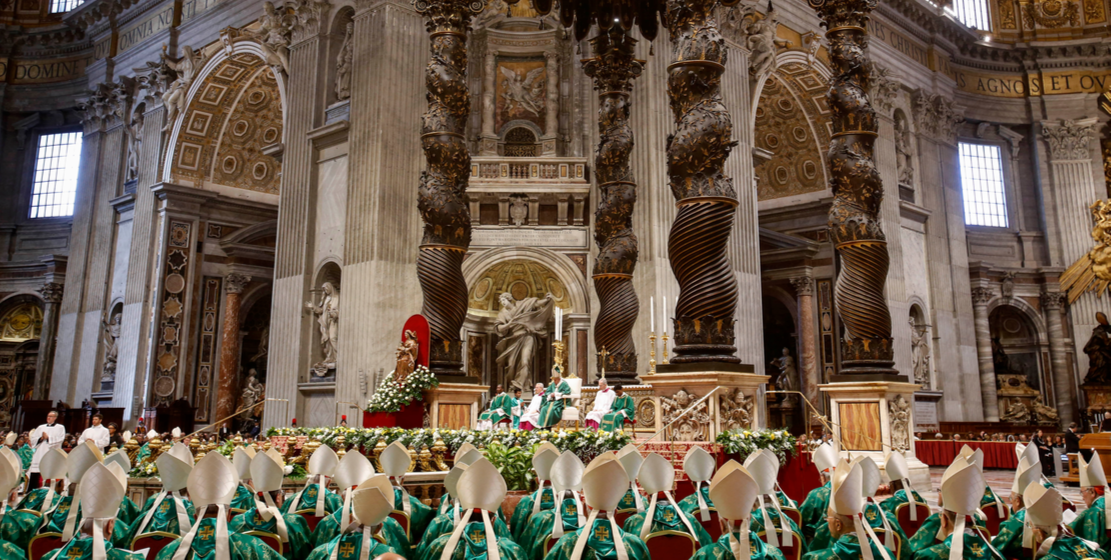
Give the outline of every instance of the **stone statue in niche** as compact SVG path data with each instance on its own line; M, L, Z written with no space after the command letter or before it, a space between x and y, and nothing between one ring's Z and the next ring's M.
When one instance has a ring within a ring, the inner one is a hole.
M905 121L901 119L896 119L894 126L894 136L896 157L896 161L898 172L898 180L899 184L911 187L914 185L914 173L912 151L910 145L909 131L907 130Z
M522 197L511 197L510 202L509 212L511 224L518 227L525 225L528 214L528 206L526 197Z
M266 326L261 332L260 339L257 352L249 360L261 368L266 368L269 350L269 327Z
M167 48L165 44L161 53L161 60L176 76L161 98L167 112L167 121L162 130L167 131L172 128L179 114L185 111L188 101L187 96L188 90L202 64L202 55L187 45L183 45L180 49L181 57L176 59L166 55Z
M1001 416L1001 421L1023 424L1031 422L1031 411L1024 403L1024 399L1019 399L1008 399L1006 408Z
M920 385L925 389L929 389L930 385L930 359L929 346L926 340L926 334L928 330L928 325L918 324L916 317L909 317L909 323L911 331L912 359L913 382Z
M533 386L532 368L536 357L538 337L548 336L556 298L550 293L543 298L526 297L518 302L509 292L499 295L501 307L495 326L496 332L501 338L497 346L498 355L497 363L501 371L503 384L511 389L520 388L526 393L532 390Z
M121 332L121 313L114 313L107 323L103 321L103 328L104 356L101 380L103 390L105 390L114 383L117 369L118 355L118 343Z
M396 348L396 366L393 373L394 379L398 382L403 382L416 369L419 347L416 331L409 330L404 333L404 339L400 345Z
M254 368L249 368L248 377L242 392L240 408L244 409L241 414L242 418L247 420L259 415L259 409L263 409L263 403L259 404L265 393L265 385L258 380L258 371Z
M781 356L771 361L770 364L778 368L779 372L775 382L777 389L783 391L799 391L798 375L796 361L790 354L788 348L783 348ZM785 394L782 402L792 402L793 394Z
M891 448L896 451L906 451L910 449L910 430L911 409L909 401L902 395L896 395L896 397L888 402L888 414L890 419L891 433Z
M345 37L337 58L336 67L336 80L335 89L336 97L338 101L348 100L350 97L351 75L353 56L353 38L354 22L348 22L346 28Z
M136 109L133 113L126 129L127 152L126 157L125 182L127 184L138 180L138 174L140 147L142 140L142 132L144 120L142 105Z
M1089 356L1089 367L1084 381L1084 385L1096 385L1111 386L1111 349L1110 324L1105 314L1098 312L1096 318L1099 324L1093 330L1090 338L1082 351Z
M763 17L757 20L748 27L747 47L750 53L749 60L751 72L756 78L773 70L776 66L777 46L789 48L792 44L788 41L778 39L776 34L777 24L776 15L771 4Z
M339 292L333 283L328 281L322 285L322 294L319 303L307 302L304 306L316 315L319 328L323 359L312 366L312 373L317 378L326 378L329 372L336 368L338 336Z

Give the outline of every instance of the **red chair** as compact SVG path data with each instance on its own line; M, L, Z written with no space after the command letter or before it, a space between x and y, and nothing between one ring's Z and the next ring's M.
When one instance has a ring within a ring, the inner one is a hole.
M708 533L714 543L722 536L722 525L720 516L715 508L709 508L710 518L707 522L700 520L700 514L698 509L696 513L696 517L700 522L701 527Z
M412 542L411 528L410 523L410 517L401 510L394 510L389 517L397 521L402 527L409 542Z
M508 426L509 425L511 425L511 418L507 417L505 417L500 420L494 423L493 424L494 428L504 424Z
M179 538L179 535L170 532L154 531L141 534L134 538L131 544L131 550L135 551L147 549L146 560L154 560L162 549Z
M803 548L803 544L800 536L795 532L791 532L792 540L791 546L779 546L777 547L786 560L800 560ZM775 530L779 538L779 545L783 542L782 536L783 532L780 527L776 527Z
M894 539L892 544L895 546L888 548L895 558L899 558L898 557L901 546L902 537L897 532L892 530ZM878 540L886 547L885 538L885 530L882 528L875 528L873 530Z
M44 556L51 551L62 547L61 533L54 532L52 533L44 533L34 536L31 540L28 546L28 553L29 560L40 560Z
M801 515L799 511L795 508L785 506L781 506L781 512L783 513L788 517L799 527L801 527Z
M309 509L298 510L294 513L304 518L308 525L310 531L313 533L319 522L324 518L315 515L315 508L307 508Z
M698 542L689 533L678 531L669 530L652 533L646 537L645 542L650 553L650 560L680 560L692 557L698 548Z
M1005 515L1002 519L998 515L998 509L996 503L991 503L981 507L981 512L986 516L985 525L985 529L989 535L994 535L999 533L1001 523L1009 519L1011 515L1010 509L1005 503L1003 510Z
M907 538L912 537L931 514L931 510L928 505L920 502L915 503L916 514L916 521L910 521L909 503L905 502L896 507L894 514L898 520L900 527Z

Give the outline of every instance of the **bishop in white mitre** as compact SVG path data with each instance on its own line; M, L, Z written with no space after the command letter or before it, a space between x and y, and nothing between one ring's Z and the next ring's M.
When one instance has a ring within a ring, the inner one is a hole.
M598 388L592 410L588 412L585 418L586 426L594 429L598 429L604 415L610 412L613 402L616 397L615 392L609 389L605 377L599 377Z

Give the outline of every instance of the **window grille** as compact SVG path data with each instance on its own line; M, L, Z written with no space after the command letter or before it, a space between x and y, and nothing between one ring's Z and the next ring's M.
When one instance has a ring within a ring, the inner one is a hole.
M36 156L30 211L30 218L68 217L72 215L75 199L82 141L80 132L66 132L68 133L45 134L40 136Z
M997 227L1008 227L1008 222L1004 180L1000 147L992 145L967 143L961 142L959 146L959 160L966 225Z

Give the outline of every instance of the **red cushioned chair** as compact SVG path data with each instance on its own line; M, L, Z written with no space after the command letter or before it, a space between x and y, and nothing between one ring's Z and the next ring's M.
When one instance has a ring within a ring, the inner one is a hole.
M411 528L410 523L410 517L404 511L398 510L394 510L389 517L397 521L404 530L405 534L408 539L408 542L412 542Z
M712 540L712 542L716 542L722 535L722 522L717 510L713 507L709 508L710 516L710 520L706 522L702 521L699 509L695 511L695 516L698 522L699 521L702 528L708 533Z
M901 537L897 531L892 531L894 539L893 543L894 547L886 547L885 540L885 530L882 528L875 528L873 530L877 539L886 548L888 548L895 558L898 558L899 552L900 551L903 537Z
M791 546L779 546L777 547L786 560L800 560L803 548L803 544L801 538L796 532L792 532L792 542ZM783 532L780 527L776 527L775 530L779 538L779 543L781 543Z
M1005 504L1003 509L1005 514L1004 518L999 518L997 504L991 503L981 507L981 512L986 516L985 525L985 529L989 535L994 535L999 533L1001 523L1011 517L1010 508Z
M928 505L920 502L915 503L916 514L916 521L911 521L909 511L909 503L905 502L896 507L893 513L898 520L900 527L907 538L912 537L931 514L931 510Z
M160 531L153 531L144 533L134 538L131 544L131 550L136 551L147 549L146 560L154 560L162 549L169 544L179 538L179 535L173 533Z
M310 531L313 533L319 522L324 518L315 515L315 508L309 508L307 509L298 510L294 513L304 518L308 525Z
M268 546L277 552L283 554L290 551L290 543L282 543L278 534L260 531L250 531L244 534L250 536L257 537Z
M32 538L28 546L28 550L29 560L39 560L49 552L62 546L61 533L54 532L52 533L44 533L36 535Z
M798 527L801 527L801 515L799 511L795 508L784 506L781 507L781 512L791 519Z
M645 542L650 553L650 560L680 560L692 557L698 548L698 542L687 532L669 530L652 533L646 537Z

